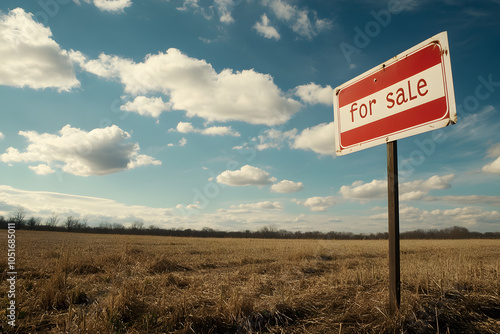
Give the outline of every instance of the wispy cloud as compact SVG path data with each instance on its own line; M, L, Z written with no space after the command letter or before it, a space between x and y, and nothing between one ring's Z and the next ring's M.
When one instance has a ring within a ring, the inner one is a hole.
M215 136L227 136L240 137L240 133L234 130L233 130L231 126L214 126L203 129L194 128L191 122L179 122L176 128L169 129L169 132L173 132L176 131L180 133L196 133L204 135Z
M331 29L332 25L332 21L328 19L322 19L318 18L317 12L303 8L300 8L285 1L281 0L263 0L262 4L270 9L276 17L276 18L289 26L295 33L304 38L311 39L318 35L320 32Z
M297 129L282 131L275 129L270 129L263 131L263 133L251 139L250 141L232 148L237 150L252 149L263 150L275 148L280 149L286 146L292 149L311 151L315 152L320 156L336 156L335 151L334 122L328 123L321 123L315 126L298 131Z
M276 29L276 28L272 26L266 14L263 14L260 21L256 22L253 27L257 32L260 35L266 38L271 39L279 40L280 39L280 35Z

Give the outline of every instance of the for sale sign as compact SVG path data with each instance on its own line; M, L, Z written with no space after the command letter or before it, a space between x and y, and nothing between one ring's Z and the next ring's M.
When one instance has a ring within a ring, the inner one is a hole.
M337 155L343 155L384 143L454 124L457 120L447 33L442 32L342 85L338 86L334 91L335 134Z

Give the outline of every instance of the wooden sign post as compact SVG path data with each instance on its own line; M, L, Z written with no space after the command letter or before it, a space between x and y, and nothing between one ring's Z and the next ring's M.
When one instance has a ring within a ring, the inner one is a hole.
M397 141L393 141L388 143L387 144L387 169L388 191L388 221L389 243L389 303L390 313L394 314L399 311L400 303L400 244L399 221L399 198L397 150Z

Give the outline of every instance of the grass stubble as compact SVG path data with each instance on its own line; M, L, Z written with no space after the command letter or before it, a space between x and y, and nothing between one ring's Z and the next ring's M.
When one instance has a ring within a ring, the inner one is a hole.
M387 241L214 239L82 234L19 230L16 237L18 278L16 284L17 320L14 329L7 324L6 311L7 304L6 257L0 259L2 277L0 295L0 327L3 333L500 333L499 260L500 240L401 240L401 309L398 315L388 315L388 288ZM6 255L6 233L2 232L0 241L2 253Z

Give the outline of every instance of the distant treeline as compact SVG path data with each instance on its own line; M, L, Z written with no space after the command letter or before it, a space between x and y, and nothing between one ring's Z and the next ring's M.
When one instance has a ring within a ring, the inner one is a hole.
M337 232L333 231L327 232L314 231L310 232L279 230L271 226L262 228L256 231L222 231L206 228L200 230L186 229L165 229L152 225L146 228L142 222L133 222L130 227L125 227L121 224L104 222L96 226L89 226L87 221L70 216L62 220L56 215L50 217L44 221L40 218L34 217L26 218L24 210L19 209L7 219L0 215L0 229L6 229L13 226L18 229L49 231L108 234L149 235L185 237L220 238L257 238L280 239L293 239L356 240L365 239L369 240L388 239L388 233L355 234L348 232ZM418 230L400 233L400 239L500 239L500 232L485 232L485 233L470 231L466 228L457 226L441 229Z

